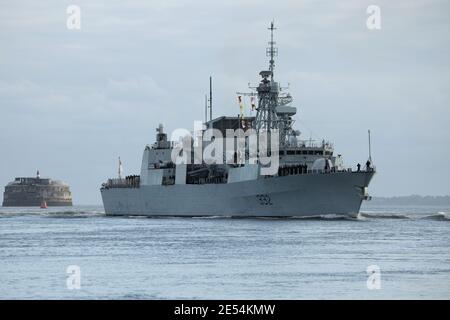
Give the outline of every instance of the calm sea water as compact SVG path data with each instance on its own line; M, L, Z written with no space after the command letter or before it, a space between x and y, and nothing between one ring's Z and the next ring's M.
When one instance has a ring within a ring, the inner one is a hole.
M379 299L422 298L450 299L450 207L424 207L364 205L360 219L348 219L336 216L313 219L257 219L205 218L175 218L105 217L102 207L81 207L49 209L0 208L0 299L7 299L268 299ZM380 268L380 289L369 290L367 286L367 266L375 265ZM67 289L67 267L73 265L80 267L80 289Z

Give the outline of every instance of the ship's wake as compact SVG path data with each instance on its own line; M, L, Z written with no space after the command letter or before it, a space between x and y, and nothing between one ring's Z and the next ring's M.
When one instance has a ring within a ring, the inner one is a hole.
M355 217L352 217L348 215L334 214L326 214L326 215L306 216L292 217L292 219L305 220L334 220L332 221L341 220L359 220Z
M105 215L104 211L74 211L68 210L70 211L64 211L48 212L40 213L41 216L52 218L85 218L96 217L100 217Z
M450 221L450 213L448 212L439 212L436 214L434 214L423 217L422 219L434 220L441 221Z
M361 212L358 216L362 219L399 219L416 220L420 220L424 219L427 220L446 221L450 221L450 212L442 212L440 211L436 213L407 214L403 213L375 212Z
M0 212L0 218L10 218L24 216L38 216L48 218L85 218L106 217L110 218L143 219L202 219L212 220L231 219L241 219L270 220L312 220L335 221L343 220L348 221L368 221L381 219L408 220L423 220L450 221L450 213L442 211L431 213L404 213L386 212L364 211L359 213L357 217L353 217L348 215L338 214L334 214L286 217L266 216L224 216L220 215L208 216L188 216L184 217L176 216L154 216L132 215L134 214L119 216L106 216L104 211L100 209L96 210L67 210L43 211L39 210L10 211L4 212Z
M396 213L382 212L384 213L364 212L360 212L358 216L362 219L411 219L412 217L405 214Z
M35 216L47 218L87 218L104 216L105 215L104 211L73 211L69 210L63 211L32 211L29 210L25 211L18 211L0 212L0 218L9 218L25 216Z

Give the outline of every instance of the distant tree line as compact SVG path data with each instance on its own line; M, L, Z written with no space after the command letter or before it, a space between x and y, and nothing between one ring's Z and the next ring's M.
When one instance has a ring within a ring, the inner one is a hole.
M371 201L374 204L381 204L404 205L450 205L450 196L429 196L412 195L408 196L383 197L373 197Z

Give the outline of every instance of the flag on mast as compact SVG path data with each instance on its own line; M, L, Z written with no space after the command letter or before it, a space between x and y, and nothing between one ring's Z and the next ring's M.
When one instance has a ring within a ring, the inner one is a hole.
M254 111L256 106L255 103L255 97L253 96L251 96L250 100L251 98L251 110Z
M244 106L242 100L242 95L241 97L239 94L238 99L240 110L240 115L242 119L244 112Z
M244 127L244 106L242 100L242 95L241 97L239 94L238 99L240 110L241 126Z

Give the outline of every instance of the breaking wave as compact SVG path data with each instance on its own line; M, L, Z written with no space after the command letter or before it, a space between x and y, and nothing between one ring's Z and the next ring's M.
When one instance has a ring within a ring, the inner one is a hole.
M384 213L364 212L360 212L359 216L363 218L374 219L410 219L413 218L409 216L404 214L394 213Z
M39 209L37 210L10 211L0 212L0 218L11 218L25 216L35 216L47 218L85 218L105 216L104 211L100 210L74 210L52 211L44 211Z
M371 219L404 219L417 220L424 219L429 220L446 221L450 221L450 213L446 212L429 213L415 214L407 214L393 213L389 213L361 212L360 215L362 218Z
M352 217L347 215L333 214L325 214L327 215L309 216L293 217L293 219L306 220L358 220L358 218L356 217Z
M439 212L436 214L434 214L423 217L422 219L434 220L441 221L450 221L450 213L446 212Z
M195 216L191 218L194 219L229 219L233 217L231 216L227 216L223 215L225 216L213 215L215 216Z
M46 218L85 218L100 217L117 218L140 219L177 219L182 218L215 220L228 219L246 219L269 220L315 220L336 221L340 220L353 221L364 221L378 219L413 220L425 220L450 221L450 212L446 211L414 213L378 211L361 211L356 218L348 215L334 214L289 217L263 216L224 216L220 215L208 216L188 216L184 217L176 216L144 216L136 214L132 214L123 216L106 216L103 209L99 207L94 208L78 208L74 210L68 208L65 210L45 210L33 208L34 209L0 210L0 218L11 218L23 216L38 216Z
M105 216L105 213L102 211L72 211L68 210L70 211L65 211L49 212L41 213L40 215L51 218L87 218L94 217Z

